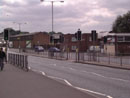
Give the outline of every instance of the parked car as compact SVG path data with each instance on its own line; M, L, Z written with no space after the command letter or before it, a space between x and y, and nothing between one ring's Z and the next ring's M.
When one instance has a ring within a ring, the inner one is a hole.
M49 47L49 52L61 52L59 51L61 50L56 47L51 47L50 49Z
M44 52L44 48L41 46L35 46L35 52Z

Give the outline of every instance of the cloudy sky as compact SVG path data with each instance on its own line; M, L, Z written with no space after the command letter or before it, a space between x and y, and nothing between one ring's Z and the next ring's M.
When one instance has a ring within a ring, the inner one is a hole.
M97 32L104 31L110 31L113 22L118 15L122 15L126 13L130 8L130 0L64 0L64 3L58 2L60 0L57 0L57 2L54 2L54 31L58 32L69 33L75 33L78 29L79 28L81 29L83 33L88 33L92 31L90 30L97 30ZM40 0L0 0L0 32L5 28L9 27L13 28L16 30L20 29L18 24L21 23L21 30L24 31L34 32L41 31L51 31L52 20L51 15L52 9L51 2L47 2L51 0L43 0L46 2L41 2ZM26 23L28 24L23 24Z

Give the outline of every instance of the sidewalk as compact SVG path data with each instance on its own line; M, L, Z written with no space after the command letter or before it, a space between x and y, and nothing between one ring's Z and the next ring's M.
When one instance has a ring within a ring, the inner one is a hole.
M66 85L51 79L36 73L31 71L27 72L24 71L20 69L15 67L15 66L7 64L5 64L5 67L3 71L0 71L0 98L96 98L88 94L82 92Z

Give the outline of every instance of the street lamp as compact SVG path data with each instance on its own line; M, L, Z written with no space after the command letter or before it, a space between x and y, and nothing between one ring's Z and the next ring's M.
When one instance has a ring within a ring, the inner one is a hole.
M41 0L41 2L51 2L52 6L52 33L54 30L54 13L53 6L54 2L59 2L63 3L65 1L47 1Z
M19 33L21 30L21 26L22 24L26 24L28 23L23 23L13 22L14 24L18 24L19 26Z
M19 35L21 31L21 25L24 24L28 24L26 23L14 22L12 23L20 25L19 26ZM17 38L18 42L18 48L20 53L20 47L21 49L20 45L21 47L20 42L20 37Z

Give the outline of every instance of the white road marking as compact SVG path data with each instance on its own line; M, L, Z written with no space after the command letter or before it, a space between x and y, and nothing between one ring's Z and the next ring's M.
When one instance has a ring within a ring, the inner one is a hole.
M45 72L42 71L42 73L41 71L42 75L46 76L44 75L46 75Z
M116 80L124 82L130 82L129 80L122 79L118 78L115 78L104 76L100 74L93 72L81 71L83 72L95 75L101 77L109 79Z
M31 68L32 67L28 67L29 71Z
M78 87L74 87L77 89L88 92L99 95L104 96L108 98L114 98L108 95L97 92L86 89L85 89Z
M47 76L47 77L55 79L62 80L63 82L64 79L52 76L45 75Z
M115 80L126 82L130 82L129 80L126 80L118 78L107 77L100 74L99 74L92 72L91 73L101 77L110 79Z
M129 80L119 79L120 78L115 78L107 77L114 80L116 80L126 82L130 82Z
M78 87L72 85L68 80L56 77L52 76L48 76L48 75L44 73L46 72L36 70L34 69L30 69L35 72L38 72L43 73L41 74L50 78L61 80L63 81L68 85L79 90L85 91L88 92L99 95L104 96L108 98L114 98L108 95L97 92L86 89Z
M72 84L65 79L60 78L52 76L47 76L47 77L60 80L64 81L67 85L72 86Z
M72 86L72 84L65 79L64 78L64 82L68 84L70 86Z
M57 64L51 64L49 65L56 66L57 66Z
M85 89L78 87L72 85L68 80L56 77L52 76L46 76L54 79L62 80L63 81L68 85L79 90L80 90L88 92L99 95L104 96L108 98L114 98L110 96L108 96L108 95L97 92Z
M114 98L112 97L107 95L108 98Z
M77 69L71 68L68 69L72 70L76 70Z
M100 74L94 73L96 72L91 72L91 74L93 74L104 78L106 77Z
M36 70L31 68L31 70L35 72L40 72Z
M83 71L80 72L91 74L91 72Z

